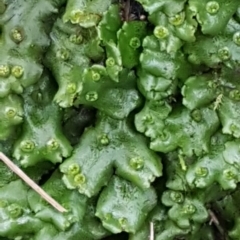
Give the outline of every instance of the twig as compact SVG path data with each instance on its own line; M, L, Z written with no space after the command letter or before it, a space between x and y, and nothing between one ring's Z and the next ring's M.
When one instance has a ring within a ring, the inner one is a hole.
M149 240L154 240L154 226L153 222L150 222L150 233Z
M209 208L208 212L211 218L209 224L210 225L213 223L218 230L222 235L224 235L224 231L221 226L217 217L214 212L210 209Z
M125 15L124 16L126 21L130 20L129 19L130 11L131 6L130 5L130 0L127 0L125 4Z
M34 190L44 199L50 204L57 210L60 212L66 212L68 211L64 208L50 196L39 186L31 179L16 165L4 154L1 151L0 153L0 159L16 174L26 183Z

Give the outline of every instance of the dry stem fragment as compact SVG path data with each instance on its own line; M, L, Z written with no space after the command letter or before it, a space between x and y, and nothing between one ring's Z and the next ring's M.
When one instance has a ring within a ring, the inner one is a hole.
M30 178L16 165L4 154L1 151L0 154L0 159L16 174L27 184L34 190L44 199L57 210L60 212L66 212L68 211L64 208L50 196L39 186Z
M150 222L150 233L149 240L154 240L154 226L153 222Z

